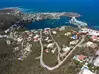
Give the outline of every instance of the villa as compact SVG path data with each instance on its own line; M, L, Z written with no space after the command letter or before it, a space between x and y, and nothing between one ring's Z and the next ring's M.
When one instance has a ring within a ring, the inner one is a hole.
M91 36L92 41L98 41L99 43L99 37L97 36Z
M99 36L99 31L94 30L85 28L83 28L78 32L83 33L87 33L87 35L89 35L94 36L92 35L96 36Z

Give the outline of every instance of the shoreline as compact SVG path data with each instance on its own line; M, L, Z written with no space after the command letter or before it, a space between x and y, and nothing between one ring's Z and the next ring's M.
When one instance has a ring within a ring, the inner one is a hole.
M60 21L61 17L69 17L69 18L73 17L77 17L77 18L81 16L80 14L71 12L58 12L44 13L46 12L42 13L34 13L34 14L23 12L18 8L7 8L0 10L0 17L1 15L5 15L5 14L9 16L13 15L12 18L14 17L17 18L18 16L19 20L18 18L19 22L17 21L11 25L13 26L13 24L18 24L16 25L21 26L25 28L26 30L27 28L25 27L29 25L32 26L33 24L31 23L35 22L39 22L38 23L41 21L48 20L52 19L50 20L54 20L55 18L55 20L59 19ZM55 28L63 26L69 26L69 24L67 25L57 25L56 27L52 27L50 28ZM88 28L91 28L92 30L92 28L88 26ZM9 21L8 21L9 23L11 22ZM32 28L35 29L37 28ZM41 29L43 28L38 28ZM15 18L14 20L16 20ZM71 24L70 26L72 26ZM10 25L9 27L11 27ZM45 26L44 28L46 28ZM97 30L96 28L95 30Z

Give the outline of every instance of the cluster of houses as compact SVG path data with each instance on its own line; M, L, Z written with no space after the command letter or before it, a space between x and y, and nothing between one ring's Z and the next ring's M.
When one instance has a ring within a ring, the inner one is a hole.
M87 35L92 35L99 36L99 31L94 30L86 28L82 28L80 31L80 32L85 33L87 33Z
M14 52L19 51L20 51L20 56L18 56L18 60L22 60L21 61L23 60L30 54L32 45L31 42L34 43L39 42L40 38L41 40L40 35L40 30L29 30L31 31L26 30L26 31L18 33L17 31L9 32L11 33L7 36L10 38L14 40L15 41L17 42L15 43L20 45L14 48ZM45 38L46 43L47 42L49 43L45 46L47 47L45 51L46 52L48 53L49 51L47 50L54 47L54 43L53 43L51 38L48 36ZM50 34L49 33L50 28L45 28L43 31L44 34L46 35ZM52 31L51 31L53 35L57 34L58 33L54 30ZM6 40L6 43L10 45L11 43L11 41L10 40ZM56 49L56 48L51 51L53 53L54 53Z
M99 57L98 57L94 60L93 61L93 57L89 57L81 54L82 55L77 55L72 58L80 63L78 64L81 65L81 72L80 70L79 74L96 74L95 69L98 65L99 68ZM89 64L90 64L93 63L95 65L89 66Z
M90 61L94 66L91 68L98 67L99 67L99 49L99 45L96 43L94 42L99 42L99 31L94 30L86 28L83 27L87 26L87 23L86 23L79 21L74 17L71 17L73 18L69 21L70 23L79 26L77 27L81 29L80 30L77 34L76 32L76 35L75 35L71 38L75 39L80 36L83 35L87 35L85 36L89 37L90 40L89 41L85 43L86 44L81 46L83 46L90 47L94 49L96 49L97 47L98 51L97 49L95 56L97 57L94 57L94 59L91 58L90 60L89 57L82 55L77 55L72 58L74 59L80 62L80 63L85 62L85 63L82 67L80 72L78 73L81 74L96 74L96 73L90 70L88 66L89 62ZM70 43L70 44L74 44L76 42L73 41L71 42Z
M0 38L8 38L8 36L6 35L0 35Z
M98 45L97 44L90 41L88 41L87 43L86 41L86 45L85 43L86 47L90 47L94 49L98 47Z
M82 28L79 32L80 33L86 34L87 35L91 37L89 38L93 41L95 41L99 42L99 31L94 30L86 28Z
M9 39L13 39L11 40L16 42L15 43L19 46L14 47L14 50L12 51L16 52L19 51L19 53L17 57L19 58L17 59L22 61L23 60L30 54L32 45L31 42L38 42L40 38L39 33L39 31L33 30L29 31L26 31L22 32L14 31L10 32L10 34L6 36L8 36L9 40L8 38L6 41L7 45L11 45L12 43Z
M28 43L27 43L25 48L20 51L21 53L19 57L18 56L18 60L22 60L21 61L25 59L23 58L25 58L30 54L32 45Z
M35 42L33 43L39 42L40 38L41 40L40 35L40 31L38 30L32 30L28 31L25 31L21 33L15 32L17 31L13 32L9 32L11 33L7 36L1 36L0 34L0 37L7 37L12 39L16 41L18 45L19 44L20 44L19 48L18 46L14 48L14 51L18 51L22 52L20 54L20 56L18 56L18 60L24 60L24 58L26 58L31 52L32 44L29 42ZM98 47L99 47L96 43L93 42L99 42L99 31L94 30L86 28L80 28L82 29L78 32L72 31L65 32L64 35L71 38L73 40L69 42L69 44L70 46L65 46L60 49L64 52L66 53L64 54L63 52L63 56L64 55L70 51L73 47L72 46L74 46L79 42L81 35L85 35L89 36L90 39L91 40L85 43L86 47L90 47L94 49ZM43 41L45 42L44 47L45 47L44 52L49 53L49 51L51 51L53 55L57 49L57 48L52 38L51 38L49 30L51 30L51 34L55 36L58 33L57 30L59 31L63 31L65 30L65 26L61 26L63 27L57 29L57 28L54 30L49 29L51 28L45 28L43 31ZM88 56L82 55L77 55L73 57L73 59L79 61L80 63L84 62L86 63L82 66L81 71L79 74L96 74L91 71L89 69L87 65L88 65L90 58L89 60ZM97 56L93 61L94 66L98 66L99 68L99 50L97 50L95 55ZM11 43L11 41L10 40L6 40L6 42L9 46ZM74 21L74 19L71 20ZM7 32L6 30L5 32ZM21 45L21 49L20 47ZM77 24L77 21L76 22Z

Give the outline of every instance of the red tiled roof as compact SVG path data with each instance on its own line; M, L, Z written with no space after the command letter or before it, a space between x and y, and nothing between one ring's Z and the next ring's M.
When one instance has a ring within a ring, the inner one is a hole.
M80 55L79 55L78 58L79 60L83 60L88 56Z

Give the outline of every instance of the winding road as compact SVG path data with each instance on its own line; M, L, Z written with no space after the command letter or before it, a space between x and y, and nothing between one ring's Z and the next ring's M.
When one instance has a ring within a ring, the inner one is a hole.
M73 52L75 49L76 51L76 48L80 45L81 45L85 38L85 36L82 36L82 38L80 42L72 49L66 57L55 66L53 67L48 66L44 63L43 58L43 51L44 47L43 49L42 36L42 29L40 32L41 39L40 40L41 49L40 62L41 66L49 70L53 70L59 68L66 60ZM59 49L61 48L59 47L57 42L55 42ZM50 33L51 35L51 32Z

